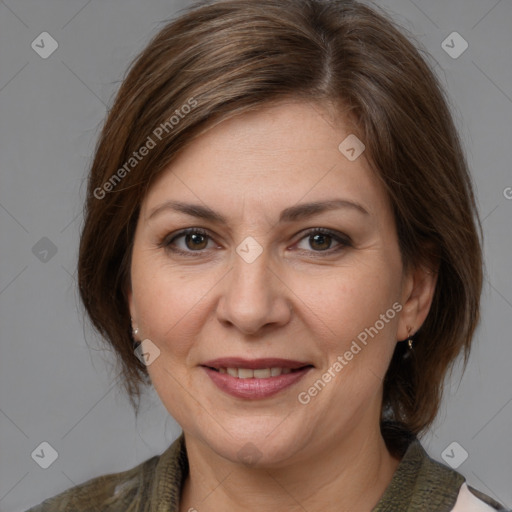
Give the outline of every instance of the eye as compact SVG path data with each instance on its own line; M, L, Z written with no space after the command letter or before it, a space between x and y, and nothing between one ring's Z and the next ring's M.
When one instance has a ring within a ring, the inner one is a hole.
M299 245L303 241L313 249L313 252L327 252L331 253L336 252L350 245L350 239L345 235L323 228L314 228L306 233L306 235L299 241ZM332 250L331 247L334 241L339 245ZM306 247L297 247L301 250L305 250L309 251L310 249Z
M187 228L175 234L170 235L166 237L160 242L159 247L162 247L172 252L189 256L198 256L206 250L214 247L207 244L210 242L215 246L211 237L206 230L199 228ZM351 241L349 237L340 233L324 228L312 228L301 238L296 246L299 250L316 253L324 253L331 254L351 245ZM309 245L309 247L300 247L300 243ZM332 249L333 243L338 244Z
M179 232L171 237L167 237L161 242L160 246L177 253L185 253L189 254L192 252L200 252L203 250L208 248L208 242L211 241L209 234L205 230L198 228L189 228ZM181 239L182 239L181 245L176 242Z

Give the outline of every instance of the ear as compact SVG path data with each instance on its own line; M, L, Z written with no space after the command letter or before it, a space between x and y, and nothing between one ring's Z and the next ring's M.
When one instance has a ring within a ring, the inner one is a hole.
M434 264L421 264L410 268L404 276L402 288L402 303L403 307L398 324L397 337L399 341L405 340L410 336L414 335L418 331L425 320L430 310L436 286L439 266L438 261Z

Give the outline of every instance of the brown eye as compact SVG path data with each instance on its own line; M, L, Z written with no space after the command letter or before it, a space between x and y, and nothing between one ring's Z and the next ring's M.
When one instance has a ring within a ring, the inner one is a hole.
M206 248L207 242L207 238L205 235L197 233L193 233L189 234L186 234L184 240L185 240L185 244L189 249L193 250L198 249L202 249Z
M320 233L318 234L309 235L309 242L311 247L320 250L326 250L330 248L332 240L332 236Z
M350 238L345 235L322 228L317 228L309 231L299 242L298 249L319 253L324 252L331 254L351 245ZM300 247L300 245L304 240L307 247ZM332 248L334 242L336 247Z
M160 246L170 251L184 254L199 253L208 248L208 243L211 242L211 238L207 232L198 228L188 228L171 237L167 237L161 242Z

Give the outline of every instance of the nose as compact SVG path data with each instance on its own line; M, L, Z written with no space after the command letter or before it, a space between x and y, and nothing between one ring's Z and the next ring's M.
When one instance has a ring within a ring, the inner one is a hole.
M262 254L255 260L250 263L235 253L233 268L222 282L221 296L217 308L217 319L226 326L236 327L242 334L253 335L269 329L285 325L290 321L292 308L290 298L292 294L290 290L277 275L276 269L271 268L272 263L267 256L267 251L263 250Z

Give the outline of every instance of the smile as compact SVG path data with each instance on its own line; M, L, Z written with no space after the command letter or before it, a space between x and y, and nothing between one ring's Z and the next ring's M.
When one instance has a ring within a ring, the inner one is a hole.
M218 389L234 397L246 399L261 399L271 397L295 384L300 380L312 369L314 365L302 362L280 359L270 359L246 360L238 358L227 358L206 362L201 366Z
M303 368L294 369L277 367L258 369L253 370L248 368L226 368L222 367L220 368L211 368L222 374L227 374L233 377L241 379L254 378L259 379L279 376L283 374L287 374L301 370Z

